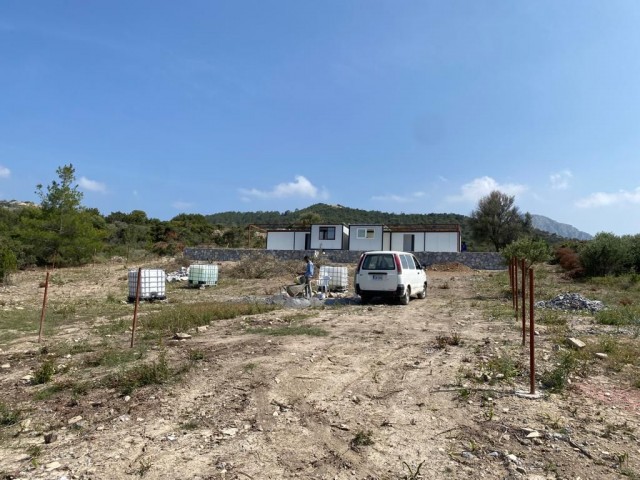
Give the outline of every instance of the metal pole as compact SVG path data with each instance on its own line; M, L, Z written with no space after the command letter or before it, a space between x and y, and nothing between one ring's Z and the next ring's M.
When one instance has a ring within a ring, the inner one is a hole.
M46 274L44 295L42 308L40 322L38 338L38 343L41 343L44 323L46 308L48 292L49 276L51 272L47 271Z
M137 274L136 289L135 302L133 320L132 325L132 329L131 342L130 347L133 348L134 346L134 341L137 322L137 314L139 302L140 287L141 279L141 272L142 268L139 268Z
M512 308L517 311L517 287L516 283L517 273L517 261L515 257L512 256L510 266L511 278L510 278L512 297Z
M518 263L517 258L514 257L514 287L515 309L515 314L516 322L518 319L518 310L519 312L518 303Z
M534 333L535 329L534 324L534 273L532 267L529 270L529 313L530 335L530 393L535 395L535 350Z
M526 261L524 258L521 260L522 280L522 339L522 345L524 346L526 342L526 306L525 302L526 296Z

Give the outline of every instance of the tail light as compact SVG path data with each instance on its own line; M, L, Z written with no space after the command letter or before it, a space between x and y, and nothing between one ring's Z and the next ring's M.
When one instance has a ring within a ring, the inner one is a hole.
M366 255L362 254L359 260L357 267L356 272L359 272L363 262L365 256Z
M402 273L402 267L399 255L394 255L394 259L396 267L397 273L400 274Z

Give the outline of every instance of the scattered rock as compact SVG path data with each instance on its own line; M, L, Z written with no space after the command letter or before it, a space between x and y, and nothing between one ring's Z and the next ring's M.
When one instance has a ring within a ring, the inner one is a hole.
M595 355L597 358L604 359L608 358L608 355L606 353L602 353L598 352L599 353L595 353Z
M58 438L56 433L54 432L49 432L44 435L44 443L46 444L50 444L56 441L57 439Z
M226 428L228 429L223 429L221 430L222 434L227 435L225 436L230 436L232 437L236 435L238 431L238 428Z
M199 333L203 333L207 331L207 326L200 326L196 328L196 331Z
M0 366L1 369L8 369L10 368L10 364L9 363L5 363Z
M68 424L71 425L76 424L81 421L83 417L81 416L76 416L68 420Z
M571 337L567 339L567 343L573 348L577 349L581 349L585 347L586 345L585 343L578 339Z
M540 432L537 431L533 431L526 435L526 438L537 438L541 437L541 436Z
M45 465L45 470L50 471L60 468L62 466L59 462L55 461Z
M192 336L188 334L179 332L175 334L173 338L177 340L186 340L192 338Z

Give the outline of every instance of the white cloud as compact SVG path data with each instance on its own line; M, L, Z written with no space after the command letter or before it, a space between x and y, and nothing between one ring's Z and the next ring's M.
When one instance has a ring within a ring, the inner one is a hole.
M414 192L407 195L401 195L391 194L376 196L371 197L371 200L378 201L390 202L401 203L407 203L412 202L421 197L425 196L425 192Z
M514 184L500 184L490 177L486 176L477 178L462 186L460 195L448 196L447 200L451 202L469 202L474 203L496 190L511 196L523 193L528 188L524 185Z
M180 201L176 201L172 203L172 207L175 209L180 210L185 210L190 208L195 204L188 202Z
M633 191L630 192L622 190L618 192L614 193L597 192L592 194L585 198L579 200L575 203L578 208L583 208L603 207L624 204L640 204L640 186Z
M250 198L281 198L296 197L319 198L327 198L328 194L325 190L321 191L306 178L298 174L293 182L285 183L281 183L277 185L270 191L266 191L255 189L240 189L239 191L243 196L243 200Z
M11 171L7 168L1 165L0 166L0 178L9 178Z
M551 188L557 190L566 190L569 186L569 181L573 176L570 170L564 170L550 175Z
M107 189L105 184L103 183L88 179L84 176L79 179L79 186L83 189L89 191L102 193L106 193Z

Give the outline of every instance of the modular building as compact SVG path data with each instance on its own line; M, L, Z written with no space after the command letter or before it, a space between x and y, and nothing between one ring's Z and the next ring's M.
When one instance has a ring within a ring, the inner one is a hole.
M348 227L343 224L324 225L322 224L315 224L311 226L311 236L310 249L315 250L346 250L348 247L349 231Z

